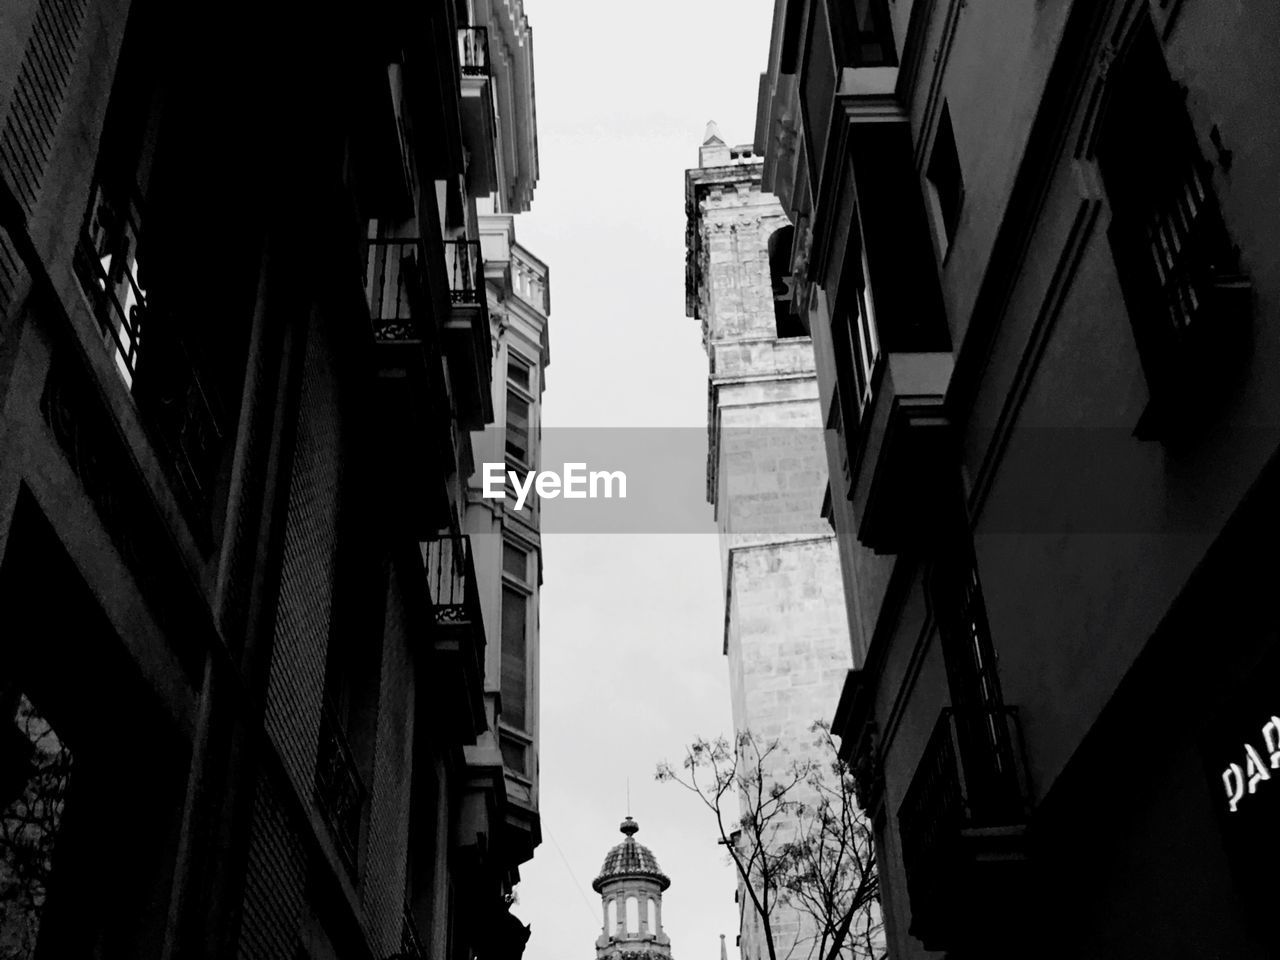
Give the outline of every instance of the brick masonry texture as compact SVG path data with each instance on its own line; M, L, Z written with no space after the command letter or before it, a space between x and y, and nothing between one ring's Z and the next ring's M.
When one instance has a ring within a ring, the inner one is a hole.
M332 600L339 487L341 479L338 415L328 351L321 325L314 323L306 344L306 361L301 393L300 416L289 491L282 572L265 725L282 757L294 788L300 797L310 798L312 794Z
M379 717L370 803L370 815L367 861L371 868L366 877L364 905L366 919L378 956L389 956L400 950L402 899L399 892L405 889L413 739L413 692L410 680L415 674L402 615L403 605L400 587L393 567L383 654Z
M267 775L259 778L255 793L254 810L239 948L240 960L294 960L304 902L307 862L305 850L273 784Z

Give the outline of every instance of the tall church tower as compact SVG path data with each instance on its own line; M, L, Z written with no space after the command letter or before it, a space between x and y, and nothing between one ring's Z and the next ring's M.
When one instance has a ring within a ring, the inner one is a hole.
M823 517L828 488L827 459L812 340L790 307L791 228L777 199L761 190L762 162L749 145L730 147L710 124L699 151L699 166L686 172L687 248L687 313L700 321L709 362L707 496L715 510L725 582L724 652L728 659L734 731L749 731L760 745L777 739L783 750L772 755L766 777L816 753L811 724L832 718L852 656L839 556L833 530ZM813 918L781 903L770 914L778 955L809 956ZM741 960L761 960L768 955L759 919L749 909L743 910L739 942Z
M603 930L596 942L597 960L671 960L670 940L662 930L662 894L670 885L670 880L661 870L652 852L634 839L640 826L628 815L619 828L626 838L610 850L592 887L602 898Z

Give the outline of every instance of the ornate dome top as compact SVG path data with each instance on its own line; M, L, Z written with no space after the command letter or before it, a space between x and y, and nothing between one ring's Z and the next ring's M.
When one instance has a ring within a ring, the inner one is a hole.
M598 894L602 889L603 885L613 879L625 877L643 877L651 879L657 883L660 890L666 890L670 885L670 880L661 870L652 852L634 839L639 827L635 820L628 815L620 826L620 830L625 836L625 840L611 849L606 856L599 874L591 885Z

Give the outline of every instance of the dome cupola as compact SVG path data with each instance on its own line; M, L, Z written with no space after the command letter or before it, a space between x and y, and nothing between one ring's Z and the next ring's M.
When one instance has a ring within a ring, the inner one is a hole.
M597 960L671 960L670 941L663 931L661 921L662 895L672 882L662 871L653 853L634 838L640 827L629 814L619 827L625 839L610 849L591 887L601 895L604 925L601 935L597 940Z
M627 877L648 878L658 883L660 891L665 891L670 885L670 880L662 872L653 853L646 847L635 840L635 835L639 829L638 823L628 815L620 826L620 832L624 834L625 840L613 847L606 856L599 874L592 884L594 890L600 894L604 885L614 879Z

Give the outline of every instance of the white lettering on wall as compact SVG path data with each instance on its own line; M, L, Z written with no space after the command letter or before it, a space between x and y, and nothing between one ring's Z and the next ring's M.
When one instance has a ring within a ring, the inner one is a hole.
M1221 772L1229 810L1234 813L1245 796L1255 794L1259 784L1272 778L1270 771L1280 769L1280 717L1272 716L1262 728L1262 736L1267 756L1265 760L1252 743L1243 744L1244 764L1231 763Z

